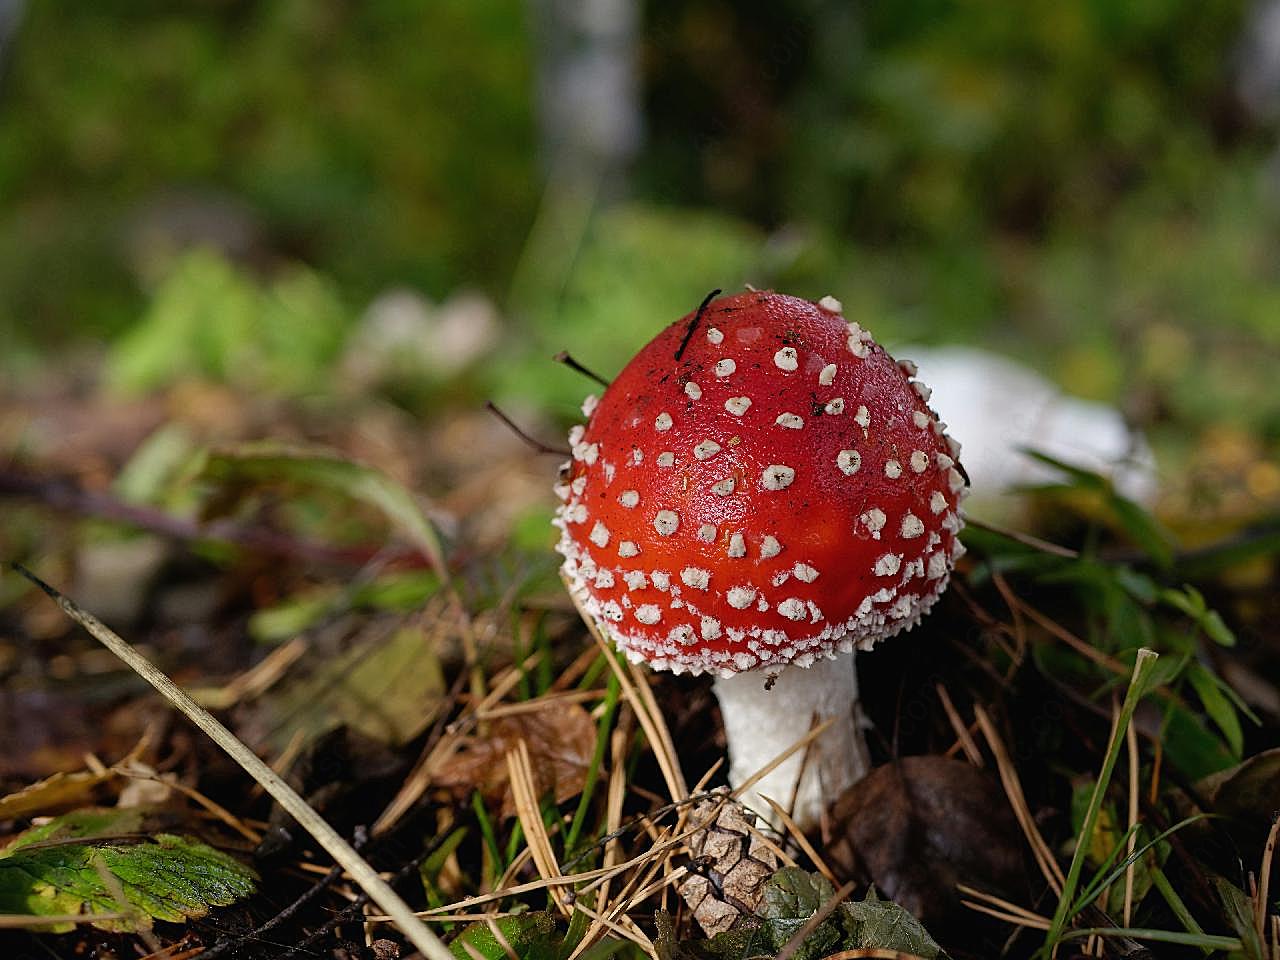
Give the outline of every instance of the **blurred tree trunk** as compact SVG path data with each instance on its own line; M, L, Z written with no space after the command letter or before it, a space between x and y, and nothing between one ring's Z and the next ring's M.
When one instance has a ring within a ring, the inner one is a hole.
M641 15L638 0L529 0L532 32L537 48L539 134L544 166L550 179L572 189L601 190L606 200L624 193L628 169L643 136L638 71L638 47Z
M8 51L20 24L26 0L0 0L0 87L3 84L8 63Z

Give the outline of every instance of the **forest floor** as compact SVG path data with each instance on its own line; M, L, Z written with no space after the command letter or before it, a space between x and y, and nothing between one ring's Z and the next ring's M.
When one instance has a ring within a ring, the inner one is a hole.
M140 400L111 400L70 374L68 384L1 398L0 415L0 551L116 630L270 764L388 879L457 957L878 957L1187 956L1280 957L1275 844L1280 792L1280 526L1246 510L1141 509L1094 475L1059 465L1061 481L1028 493L1009 533L972 525L954 585L920 628L858 659L875 772L840 798L810 835L752 824L725 792L725 748L709 680L635 670L592 638L559 582L548 522L556 460L534 453L484 410L456 409L426 425L377 398L252 399L225 387L190 381ZM410 954L403 935L257 783L17 571L0 574L0 955L11 957L392 957ZM709 868L696 839L706 821L758 835L781 871L733 932L707 940L678 893L684 877Z

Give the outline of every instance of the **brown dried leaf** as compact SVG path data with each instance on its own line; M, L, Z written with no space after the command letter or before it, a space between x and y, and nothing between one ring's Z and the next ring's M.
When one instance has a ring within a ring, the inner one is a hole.
M286 678L247 710L238 732L246 739L277 752L285 750L299 731L309 743L343 724L380 743L401 745L419 734L433 720L441 704L445 685L433 637L418 626L408 626L380 635L371 628L369 637L323 664L311 675L294 680Z
M1238 765L1202 779L1196 785L1197 792L1207 805L1210 812L1228 818L1233 824L1233 831L1239 834L1241 841L1257 845L1261 843L1274 816L1276 799L1280 794L1280 748L1273 748L1254 755ZM1189 802L1185 807L1187 814L1194 811Z
M105 770L101 772L83 771L72 773L58 773L0 798L0 821L35 814L46 815L88 803L94 787L116 776L112 770Z
M510 791L505 756L522 739L526 742L539 797L552 789L557 803L570 799L581 791L594 749L596 734L595 726L586 710L577 704L549 703L545 709L504 716L488 721L485 733L466 738L458 752L436 777L434 783L464 797L478 788L490 804L501 802L501 815L505 818L515 816L515 805Z
M968 763L939 756L919 756L880 766L842 795L832 809L834 839L827 852L831 867L846 877L860 872L880 890L926 923L944 921L958 908L957 882L996 892L1015 893L1024 882L1018 827L998 786L984 773Z

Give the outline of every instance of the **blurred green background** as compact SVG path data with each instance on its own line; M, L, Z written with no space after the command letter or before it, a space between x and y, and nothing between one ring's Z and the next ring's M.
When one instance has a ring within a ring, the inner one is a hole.
M112 391L154 391L191 376L289 394L323 391L362 376L419 415L493 396L567 417L583 385L546 358L562 346L605 374L713 287L770 286L813 298L832 292L883 342L977 343L1015 355L1077 394L1114 403L1153 438L1164 463L1227 473L1241 509L1280 502L1280 389L1280 174L1275 151L1276 45L1249 4L898 0L854 5L828 0L733 4L711 0L436 0L432 3L205 0L186 4L68 5L5 1L0 101L0 371L11 384L36 383L69 356L87 357ZM415 360L402 349L418 330L435 330Z

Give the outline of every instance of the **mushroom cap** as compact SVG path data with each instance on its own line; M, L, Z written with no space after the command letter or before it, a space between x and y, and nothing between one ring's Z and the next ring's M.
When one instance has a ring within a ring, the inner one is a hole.
M634 357L598 400L589 396L583 407L588 422L570 431L572 454L556 487L563 571L578 603L631 659L676 672L731 674L761 666L810 665L817 658L862 648L913 626L943 591L963 547L957 537L965 479L956 466L959 448L927 405L929 390L913 378L915 365L895 362L857 323L846 323L833 297L814 303L764 290L721 298L666 328ZM697 322L678 361L675 355Z

